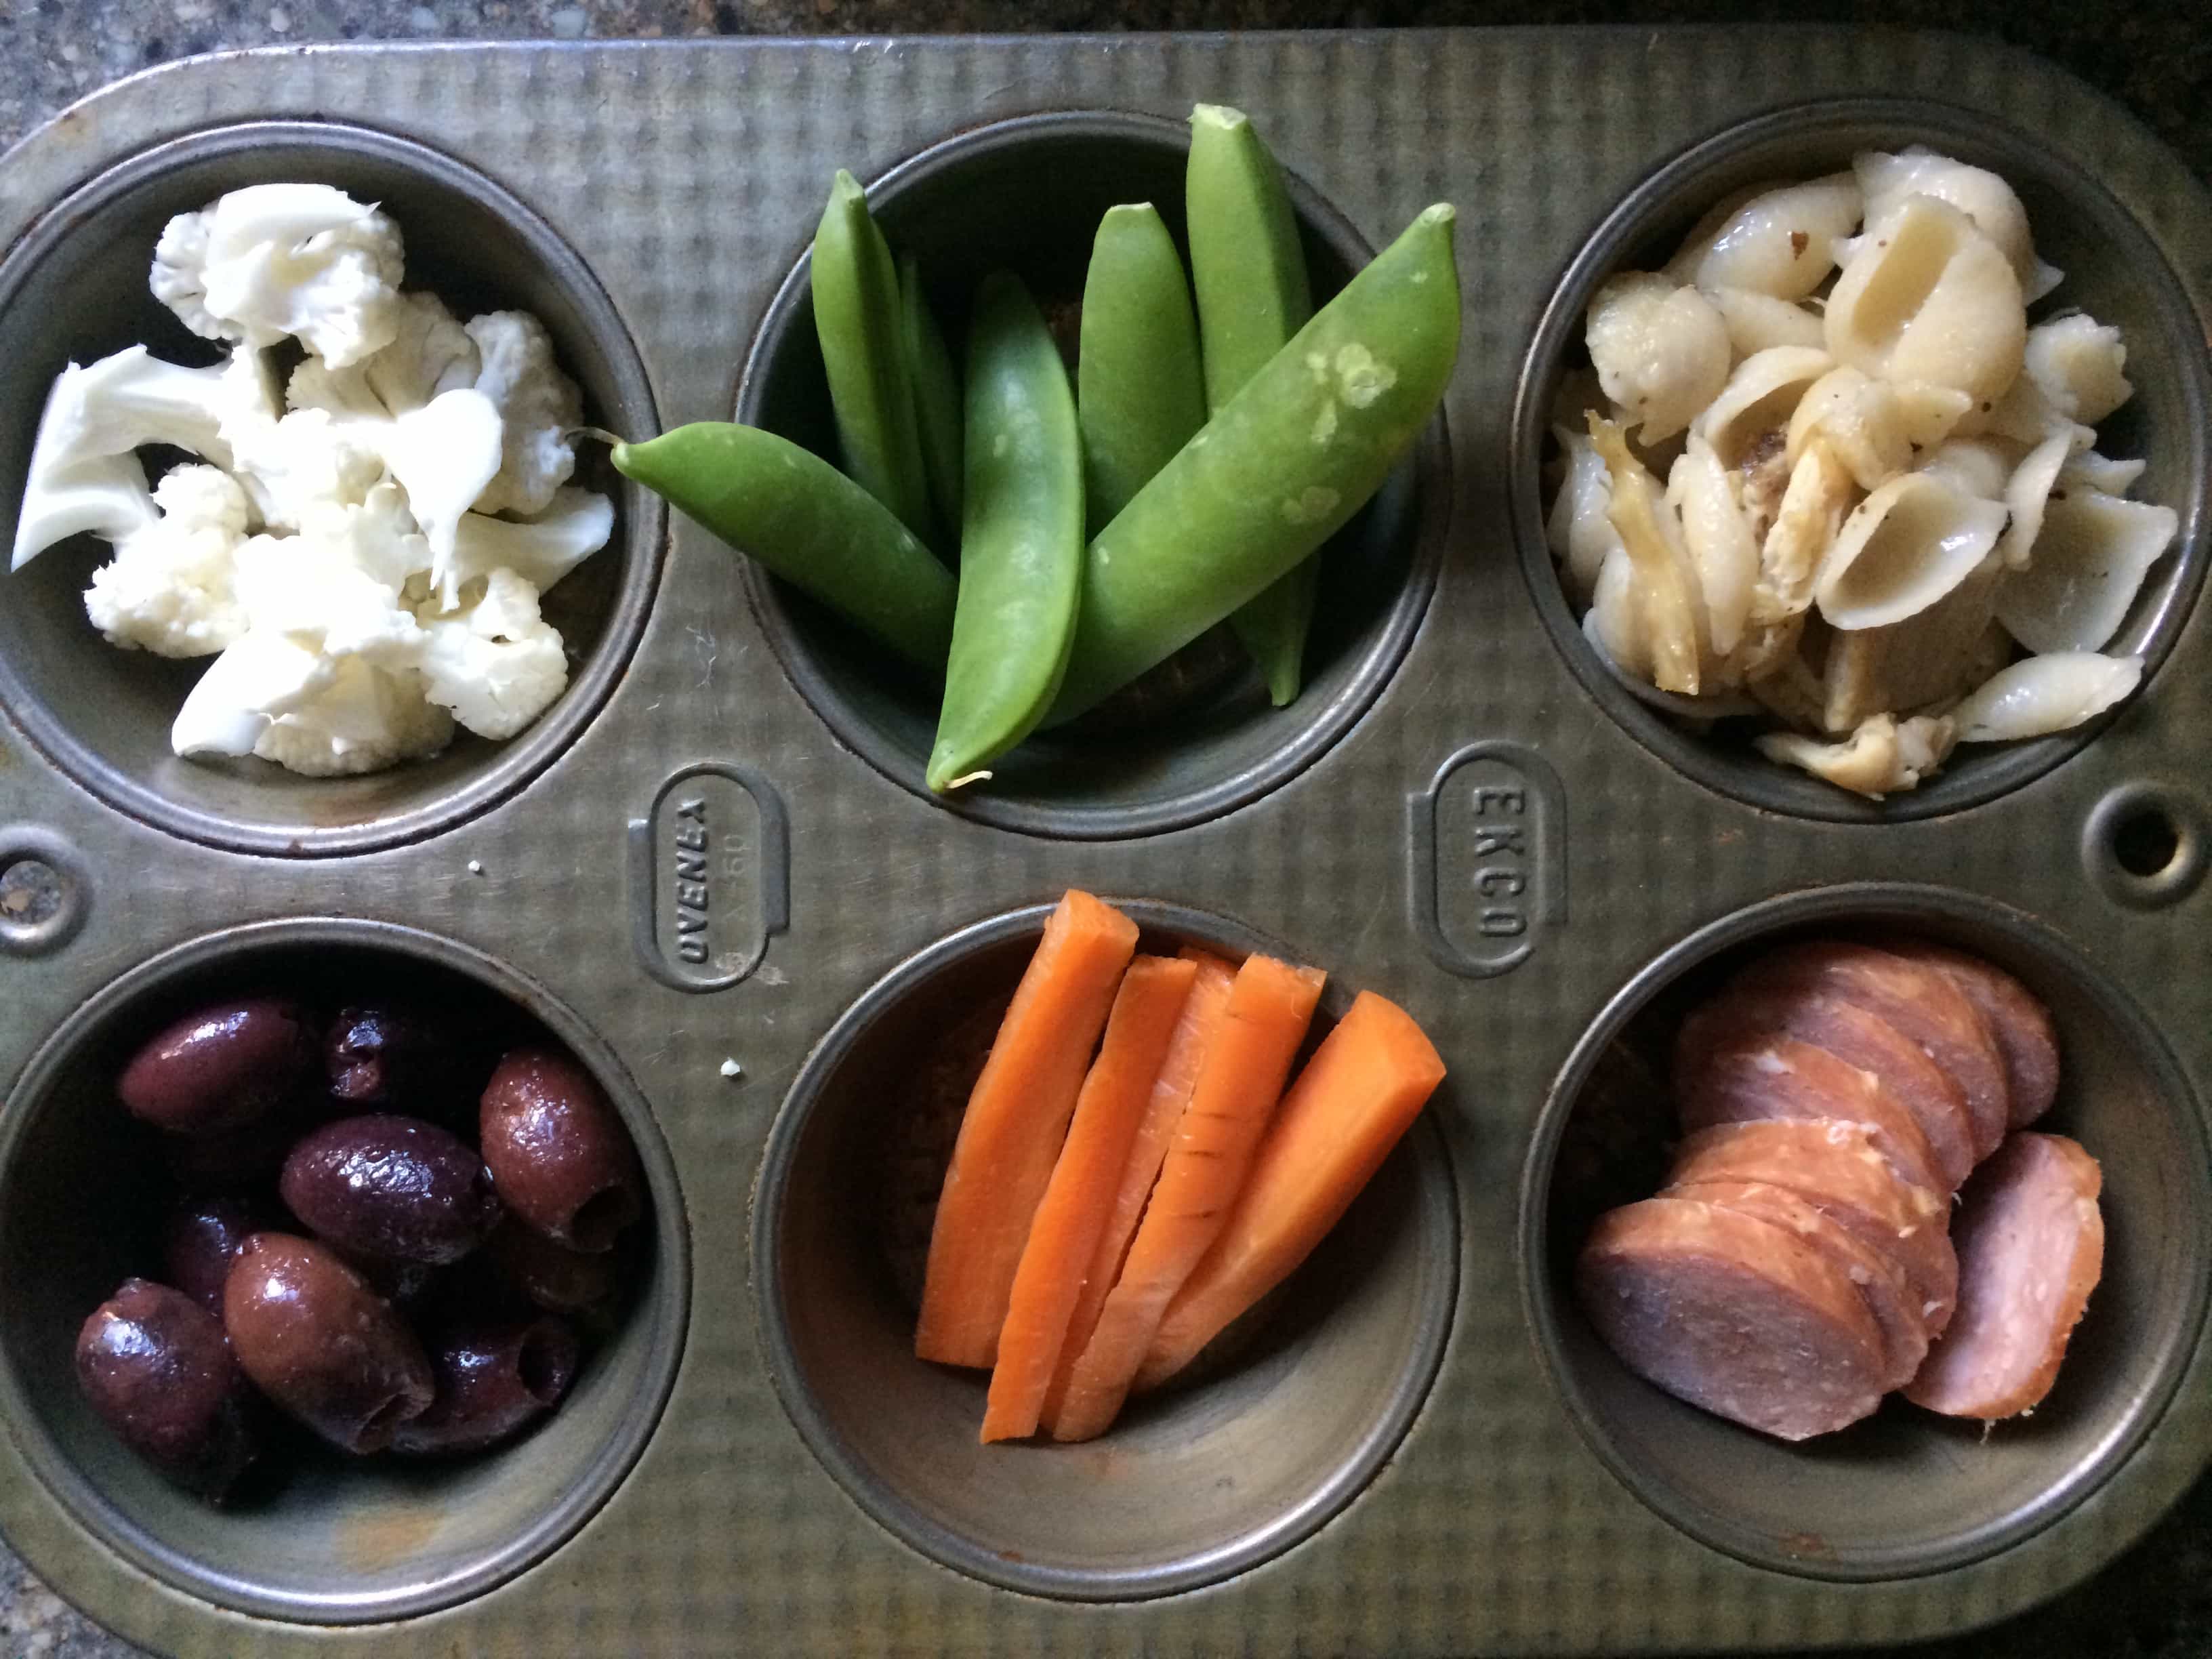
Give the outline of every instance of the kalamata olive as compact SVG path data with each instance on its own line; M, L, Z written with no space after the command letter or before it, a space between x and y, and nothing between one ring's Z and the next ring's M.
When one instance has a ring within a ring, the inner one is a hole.
M537 1232L510 1218L494 1232L486 1247L488 1255L533 1304L556 1313L574 1313L602 1305L611 1298L618 1280L617 1253L611 1250L594 1253L580 1252Z
M483 1096L480 1121L482 1152L503 1205L525 1224L559 1243L586 1252L605 1251L641 1211L641 1176L635 1151L615 1110L589 1074L571 1058L544 1048L513 1050L501 1060Z
M273 1224L274 1207L240 1195L182 1198L173 1206L162 1225L161 1243L163 1268L167 1282L203 1306L218 1321L222 1317L224 1288L231 1265L250 1236Z
M185 1016L159 1033L142 1047L121 1073L117 1088L125 1105L138 1118L173 1133L197 1135L241 1128L290 1099L314 1066L318 1043L304 1014L295 1004L273 997L221 1003Z
M278 1182L286 1206L314 1233L350 1255L436 1264L454 1261L480 1245L500 1219L500 1205L483 1161L456 1136L420 1119L374 1113L341 1119L308 1133L291 1149Z
M331 1097L357 1109L386 1109L440 1120L458 1117L473 1104L490 1058L447 1021L426 1009L404 1004L376 1004L341 1008L325 1040L325 1060Z
M423 1455L471 1453L507 1437L562 1401L577 1372L580 1353L579 1340L565 1322L544 1314L526 1321L483 1320L462 1315L433 1327L426 1339L436 1382L436 1396L428 1410L398 1426L391 1444L398 1452Z
M416 1335L361 1275L326 1246L288 1234L264 1232L252 1236L238 1255L225 1287L224 1321L240 1367L270 1399L339 1449L360 1454L383 1449L398 1424L421 1413L434 1397L429 1363Z
M222 1326L204 1308L179 1290L133 1277L83 1323L76 1347L76 1369L81 1389L95 1411L126 1444L179 1486L219 1502L258 1453L258 1403L225 1340Z

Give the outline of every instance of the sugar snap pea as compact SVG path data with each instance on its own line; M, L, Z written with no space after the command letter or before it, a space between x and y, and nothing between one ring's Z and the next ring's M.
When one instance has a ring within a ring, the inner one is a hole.
M919 667L935 674L944 667L951 636L956 595L954 576L884 505L827 462L779 436L757 428L720 422L687 424L643 443L615 442L611 457L618 471L655 492L732 545L862 626Z
M1085 556L1074 647L1050 720L1071 719L1188 642L1308 556L1372 495L1441 402L1457 354L1461 304L1452 246L1454 209L1441 203L1426 210L1250 380L1093 540Z
M1083 438L1087 515L1093 532L1105 525L1204 423L1206 413L1198 333L1182 261L1164 222L1151 204L1112 206L1103 216L1097 234L1083 293L1078 372L1078 415Z
M1311 316L1310 285L1295 216L1273 157L1244 113L1231 107L1202 104L1194 107L1186 179L1186 204L1210 412L1218 412ZM1261 670L1275 706L1289 704L1300 690L1305 644L1317 589L1318 562L1308 558L1245 604L1231 618L1232 628Z
M1053 702L1069 657L1085 554L1082 462L1074 401L1057 347L1035 304L1018 277L1000 271L986 277L976 294L965 362L963 511L957 601L937 737L926 772L928 787L939 793L967 782L1033 729Z
M901 306L897 275L888 246L868 213L861 188L848 172L837 172L812 247L810 276L812 308L846 472L927 543L937 533L929 502L911 382L901 343Z
M901 340L914 395L919 438L928 487L939 523L956 532L962 521L963 417L959 383L951 355L923 289L917 261L909 254L900 261Z

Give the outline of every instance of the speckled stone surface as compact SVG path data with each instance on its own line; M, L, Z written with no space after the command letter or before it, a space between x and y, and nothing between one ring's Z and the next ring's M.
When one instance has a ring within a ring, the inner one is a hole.
M1540 6L1469 0L1382 0L1368 4L1305 3L1303 0L0 0L0 146L15 141L81 94L142 67L198 52L253 45L342 40L600 37L1076 29L1240 28L1804 17L1795 5L1675 3L1641 7L1573 0ZM1828 14L1833 21L1990 31L2063 64L2133 111L2203 177L2211 178L2212 14L2200 4L2068 5L2055 0L1864 0ZM1911 1659L2192 1658L2212 1652L2212 1478L2206 1479L2134 1552L2046 1607L1978 1634L1889 1651ZM60 1601L0 1546L0 1659L118 1659L139 1653Z

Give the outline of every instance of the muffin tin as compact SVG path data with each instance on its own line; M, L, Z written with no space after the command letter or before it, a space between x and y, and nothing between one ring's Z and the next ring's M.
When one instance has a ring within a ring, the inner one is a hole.
M1443 420L1351 538L1357 573L1308 700L1274 716L1225 677L1177 724L1036 756L1001 793L951 811L914 790L912 690L697 529L631 493L574 617L584 658L568 696L518 744L340 788L173 772L144 736L166 684L89 636L62 555L11 580L0 622L0 1529L55 1588L133 1640L173 1654L788 1650L1628 1652L1868 1643L1973 1626L2030 1605L2117 1555L2212 1458L2205 1217L2212 989L2200 970L2212 653L2200 615L2212 209L2187 171L2122 113L2035 59L1957 37L1743 28L283 49L176 64L100 93L24 143L0 169L0 323L15 369L0 416L0 505L10 509L46 374L117 343L148 223L235 181L307 169L386 197L420 252L545 314L599 422L632 431L729 412L817 430L799 265L833 168L876 181L895 236L962 211L969 244L1038 232L1062 202L1174 188L1176 122L1200 100L1249 108L1290 172L1311 250L1348 264L1437 198L1458 204L1466 339ZM1969 772L1887 816L1782 798L1591 680L1533 542L1530 404L1571 324L1559 293L1661 231L1714 156L1785 168L1796 119L1820 162L1860 131L1907 132L2031 166L2032 212L2082 207L2075 294L2124 294L2156 493L2183 511L2182 549L2138 623L2159 660L2137 700L2097 732ZM53 1358L112 1245L63 1221L120 1215L129 1194L100 1182L99 1057L180 981L334 951L489 989L548 1019L623 1102L653 1175L657 1233L644 1297L570 1412L493 1462L410 1483L319 1485L284 1527L189 1526L88 1432ZM1700 1420L1618 1372L1558 1292L1563 1175L1603 1047L1759 936L1886 921L1984 947L2054 998L2076 1065L2058 1112L2107 1162L2114 1264L2050 1407L1991 1442L1884 1415L1873 1438L1789 1453ZM912 1362L840 1168L943 999L1003 989L1048 900L1071 884L1123 900L1156 935L1271 945L1405 1004L1453 1068L1422 1124L1243 1356L1089 1448L976 1448L961 1437L981 1385Z

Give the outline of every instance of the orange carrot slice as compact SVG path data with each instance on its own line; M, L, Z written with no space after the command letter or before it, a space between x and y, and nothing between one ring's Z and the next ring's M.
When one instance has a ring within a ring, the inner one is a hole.
M1119 1411L1167 1305L1224 1225L1285 1083L1325 980L1322 973L1255 955L1246 961L1233 983L1219 1031L1210 1048L1124 1267L1078 1362L1053 1432L1057 1440L1084 1440L1101 1433Z
M1033 1221L1012 1285L1007 1317L1002 1328L981 1433L983 1443L1033 1435L1092 1252L1111 1212L1121 1174L1199 968L1194 962L1138 955L1127 971L1109 1015L1103 1045L1082 1086L1066 1139Z
M1419 1025L1394 1003L1363 992L1338 1026L1326 1037L1286 1096L1255 1158L1249 1176L1222 1231L1170 1303L1136 1379L1137 1389L1150 1388L1179 1370L1218 1333L1294 1271L1335 1224L1408 1127L1445 1074L1444 1064Z
M1090 1060L1139 933L1134 924L1096 897L1072 889L1055 909L1010 1006L963 1118L933 1227L915 1351L921 1358L978 1368L993 1365L1016 1271L1036 1207L1047 1187Z
M1178 1125L1191 1097L1204 1056L1219 1027L1237 970L1229 962L1188 946L1178 955L1195 964L1196 975L1127 1158L1108 1220L1100 1233L1066 1328L1040 1419L1048 1430L1056 1426L1076 1364L1096 1327L1102 1309L1117 1279Z

